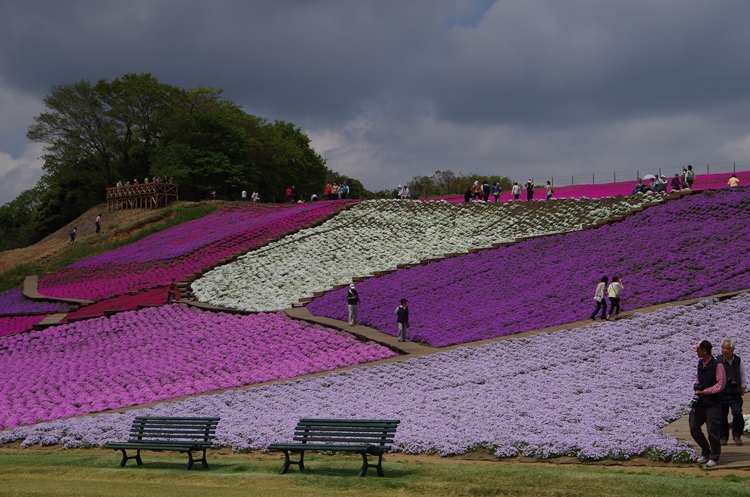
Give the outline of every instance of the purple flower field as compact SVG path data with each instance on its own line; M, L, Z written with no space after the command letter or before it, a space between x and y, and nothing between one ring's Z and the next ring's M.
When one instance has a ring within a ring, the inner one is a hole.
M651 208L621 222L594 230L575 232L526 241L510 247L457 257L367 280L357 285L361 298L359 322L395 336L397 332L394 310L400 298L409 298L411 326L406 334L410 340L426 342L433 346L443 346L496 337L586 319L593 310L594 289L602 276L620 275L625 288L621 295L623 309L629 309L750 288L750 189L737 187L710 191ZM346 320L345 289L330 292L310 303L307 307L313 314Z
M34 325L39 323L50 315L48 314L34 314L32 315L20 315L0 317L0 336L10 335L23 332L32 329Z
M38 301L31 300L24 297L22 287L11 289L0 294L0 316L7 315L53 313L59 311L69 311L69 306L63 303Z
M49 328L45 330L0 338L0 429L218 390L320 372L395 356L393 351L374 343L361 343L349 334L290 319L284 314L235 315L202 311L181 304L120 313L108 318L103 317Z
M269 443L290 441L295 422L302 417L365 418L401 419L394 448L409 453L459 454L483 446L500 457L523 455L545 458L571 454L584 460L608 458L626 459L640 454L656 459L686 461L696 456L687 443L664 435L659 429L687 412L697 358L690 346L703 338L718 344L725 335L744 343L750 340L750 294L723 302L709 301L686 307L675 307L617 322L596 323L582 328L458 349L428 356L292 382L201 397L120 414L77 418L15 429L0 435L0 443L24 439L23 445L63 443L66 447L99 446L108 441L126 440L128 429L135 415L192 416L220 416L216 446L230 446L235 450L264 449Z

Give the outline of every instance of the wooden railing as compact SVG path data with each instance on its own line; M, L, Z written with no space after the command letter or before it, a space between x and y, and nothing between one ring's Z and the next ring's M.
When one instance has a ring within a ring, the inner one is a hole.
M171 200L178 200L178 185L169 183L149 183L140 185L109 188L106 189L106 195L109 211L113 211L131 209L157 209L166 207Z

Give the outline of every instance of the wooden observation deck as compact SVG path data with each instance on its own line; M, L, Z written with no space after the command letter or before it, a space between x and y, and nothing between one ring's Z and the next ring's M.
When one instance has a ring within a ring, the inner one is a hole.
M106 188L106 195L108 206L108 211L114 211L132 209L157 209L166 207L171 200L178 200L178 185L169 183L150 183L131 186Z

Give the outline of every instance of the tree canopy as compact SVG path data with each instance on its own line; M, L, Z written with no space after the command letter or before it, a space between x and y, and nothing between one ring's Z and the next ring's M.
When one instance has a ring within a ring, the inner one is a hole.
M257 191L262 199L282 198L286 187L294 184L302 198L323 190L329 172L323 158L310 147L310 140L299 128L288 122L269 120L245 113L239 105L222 98L220 89L202 87L186 89L162 83L150 74L127 74L112 81L101 79L95 83L85 80L53 87L44 100L46 110L37 116L26 134L29 141L45 143L44 174L38 185L0 208L0 249L26 245L63 226L89 208L105 200L105 189L118 183L156 176L171 177L179 184L181 197L190 200L206 198L214 189L221 198L238 198L242 190ZM13 244L8 235L22 233L23 237L13 236Z

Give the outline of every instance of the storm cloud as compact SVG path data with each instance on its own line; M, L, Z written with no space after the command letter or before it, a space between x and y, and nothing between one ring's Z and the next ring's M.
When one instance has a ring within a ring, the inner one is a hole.
M712 164L712 170L750 167L750 69L745 52L750 44L750 2L634 1L625 2L534 0L512 1L362 1L202 2L173 1L71 2L0 2L0 181L14 181L14 188L0 187L0 203L7 202L41 175L40 149L26 145L23 133L43 107L40 101L53 85L148 72L164 82L185 87L210 86L224 89L224 96L242 105L250 113L294 122L306 132L331 169L358 178L371 190L393 187L418 174L430 174L436 169L507 175L515 179L590 178L593 172L603 181L614 176L635 179L636 170L680 170L685 164Z

